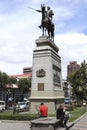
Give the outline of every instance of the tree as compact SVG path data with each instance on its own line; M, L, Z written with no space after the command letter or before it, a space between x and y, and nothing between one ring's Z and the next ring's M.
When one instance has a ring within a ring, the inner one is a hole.
M16 84L17 83L17 79L13 77L9 77L8 80L8 84Z
M8 84L8 80L9 76L4 72L1 72L0 70L0 88L2 88L2 89L6 87L7 82Z
M21 78L23 79L19 79L18 83L18 87L22 90L22 93L29 92L29 88L31 88L31 80L26 78Z
M75 94L78 100L81 99L79 100L86 99L87 99L87 64L84 60L81 64L81 65L80 69L70 74L67 79L69 83L70 81L72 88L72 93L76 93Z

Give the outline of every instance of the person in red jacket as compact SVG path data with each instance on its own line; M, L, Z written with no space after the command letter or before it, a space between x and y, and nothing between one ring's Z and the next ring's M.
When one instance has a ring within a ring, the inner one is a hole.
M47 117L48 115L48 107L43 103L41 103L39 108L40 116L41 117Z

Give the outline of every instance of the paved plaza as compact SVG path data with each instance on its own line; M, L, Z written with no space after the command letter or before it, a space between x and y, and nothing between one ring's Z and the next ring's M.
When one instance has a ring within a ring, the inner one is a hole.
M24 122L20 121L0 121L0 130L30 130L30 123L27 121L22 121Z

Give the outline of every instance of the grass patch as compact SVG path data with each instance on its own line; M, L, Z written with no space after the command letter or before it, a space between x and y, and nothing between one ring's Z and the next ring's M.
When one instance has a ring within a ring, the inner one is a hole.
M26 113L28 114L17 113L13 114L12 112L2 112L4 113L0 113L0 120L14 120L27 121L33 120L37 118L38 118L38 114L34 114ZM77 107L73 108L73 110L69 111L70 115L69 121L72 122L79 118L80 117L87 112L87 108L85 107ZM50 117L54 116L53 117L56 115L49 115Z
M87 113L87 108L85 107L77 107L79 108L74 108L73 111L70 111L70 117L69 121L72 122L79 118L80 117L84 114Z
M16 114L10 113L0 113L0 120L14 120L27 121L32 120L37 118L38 116L34 114L20 114L14 113Z

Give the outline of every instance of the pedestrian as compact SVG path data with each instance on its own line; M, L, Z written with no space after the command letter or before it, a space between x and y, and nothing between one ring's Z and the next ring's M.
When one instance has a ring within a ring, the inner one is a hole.
M41 117L47 117L48 115L48 107L43 103L41 103L39 109L40 118Z
M61 120L61 127L67 127L67 125L66 124L69 118L69 113L66 113L66 108L64 104L60 104L57 110L56 114L56 118Z

